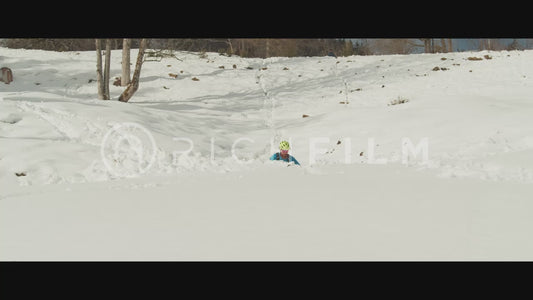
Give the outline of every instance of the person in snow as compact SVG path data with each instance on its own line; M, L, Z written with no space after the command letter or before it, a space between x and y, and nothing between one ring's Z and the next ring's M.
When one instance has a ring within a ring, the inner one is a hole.
M292 156L288 154L290 147L288 142L286 141L282 141L279 146L280 152L273 154L270 158L270 160L282 160L286 162L292 162L297 165L300 165L298 161Z

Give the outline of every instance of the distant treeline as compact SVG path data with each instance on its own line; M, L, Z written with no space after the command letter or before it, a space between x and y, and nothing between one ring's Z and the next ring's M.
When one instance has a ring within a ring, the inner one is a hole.
M405 54L425 52L430 53L441 53L458 51L458 42L470 44L468 48L475 50L517 50L533 48L533 40L529 39L477 39L458 40L454 39L432 39L428 38L410 39L316 39L298 39L244 38L230 39L215 38L177 39L171 38L169 39L150 39L148 47L152 49L201 52L215 52L228 55L237 55L243 57L270 57L321 56L333 54L339 56L385 54ZM65 39L25 38L23 39L4 39L0 41L1 46L12 48L37 49L55 51L87 51L96 50L95 39ZM111 39L112 49L121 49L123 39ZM131 48L137 48L141 39L132 39Z
M267 57L280 56L284 57L305 56L322 56L332 53L339 56L360 55L370 54L362 44L356 43L349 39L280 39L258 38L223 39L212 38L210 39L150 39L149 48L156 49L175 50L199 52L216 52L229 55L237 55L243 57ZM10 48L39 49L53 51L87 51L96 50L95 39L62 39L26 38L24 39L4 39L1 43L2 46ZM122 39L112 39L112 45L113 49L122 49ZM139 40L133 38L131 48L137 48Z
M241 57L259 57L263 58L268 57L323 56L328 54L332 54L340 56L359 55L369 54L365 50L362 44L355 43L350 39L281 39L259 38L242 38L240 39L177 39L153 40L152 45L157 44L158 48L191 51L203 51L224 53L230 55L237 55Z

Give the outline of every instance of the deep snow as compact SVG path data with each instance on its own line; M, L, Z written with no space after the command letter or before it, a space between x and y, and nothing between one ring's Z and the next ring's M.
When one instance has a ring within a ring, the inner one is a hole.
M377 56L272 58L255 59L183 52L159 61L144 62L139 90L128 104L116 101L124 88L110 85L112 101L96 100L95 52L56 52L0 48L0 65L12 68L15 80L10 85L0 84L0 260L528 260L532 259L533 133L532 71L533 51L473 52ZM302 167L267 161L281 139L288 139ZM120 75L120 51L112 52L111 79ZM409 100L402 104L390 105L399 98Z

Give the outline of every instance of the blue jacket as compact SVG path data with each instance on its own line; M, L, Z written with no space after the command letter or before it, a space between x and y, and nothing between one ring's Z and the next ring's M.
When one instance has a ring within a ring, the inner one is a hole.
M286 162L293 162L297 165L301 165L299 163L293 156L289 155L288 159L283 159L279 152L274 154L270 157L270 160L282 160Z

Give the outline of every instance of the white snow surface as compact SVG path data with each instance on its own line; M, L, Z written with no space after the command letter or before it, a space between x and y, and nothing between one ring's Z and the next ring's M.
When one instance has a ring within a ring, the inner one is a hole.
M215 260L304 261L533 260L533 51L494 51L377 56L244 58L213 53L174 52L174 56L143 63L139 90L127 104L117 100L125 87L110 85L111 101L97 100L96 52L61 52L0 48L0 66L12 68L14 81L0 86L0 261L156 261ZM269 160L281 140L290 140L291 153L302 166ZM111 52L111 83L121 75L121 50ZM132 49L132 72L137 51ZM391 105L401 99L406 103Z

